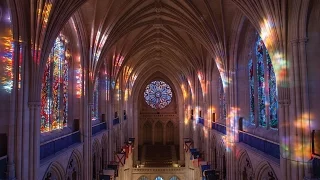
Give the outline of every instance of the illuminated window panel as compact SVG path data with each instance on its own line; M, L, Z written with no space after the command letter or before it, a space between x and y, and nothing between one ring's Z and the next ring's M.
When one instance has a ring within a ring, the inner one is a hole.
M269 100L270 106L269 104L270 116L270 127L273 128L278 128L278 114L277 116L278 104L277 93L276 78L275 73L272 64L271 59L267 51L267 65L269 77Z
M99 118L99 110L98 112L99 104L99 78L97 77L95 81L95 83L93 95L93 101L92 116L92 120L98 120Z
M41 113L40 111L41 119L41 132L47 132L63 128L67 126L68 110L68 72L69 66L68 61L69 53L66 47L68 41L60 34L55 41L54 45L49 55L48 60L45 67L44 74L42 81L41 100Z
M178 180L180 179L176 176L174 176L169 179L171 180Z
M266 126L266 121L265 98L265 88L264 69L263 54L264 46L263 42L261 38L259 38L256 44L256 49L257 63L256 68L257 66L257 74L258 92L258 109L259 111L258 115L259 123L260 126Z
M159 176L154 179L156 180L165 180L161 177Z
M219 84L218 88L219 96L220 117L221 121L224 122L226 121L227 114L226 109L226 98L224 92L223 83L221 78L219 78Z
M80 98L82 93L82 71L81 67L78 67L80 68L75 71L76 77L75 75L76 81L76 94L77 98Z
M169 105L172 99L172 93L171 88L169 85L162 81L154 81L147 85L147 86L145 90L144 95L145 100L148 105L155 109L162 109Z
M253 71L254 71L252 62L252 58L249 62L248 66L249 72L249 82L250 90L249 88L250 98L250 122L254 124L255 124L254 120L255 112L254 107L255 109L254 98L254 76Z
M271 128L278 128L278 117L277 112L278 108L277 91L276 82L276 78L275 74L269 54L261 38L259 37L256 43L256 64L253 64L253 62L251 59L248 64L249 74L248 73L249 78L250 112L250 122L254 124L256 123L255 116L255 108L258 110L257 113L259 127L260 126L266 127L268 122ZM269 103L269 114L267 117L266 111L266 107ZM254 75L254 68L256 68L256 75ZM255 91L257 91L257 96L255 99ZM265 86L267 82L267 87ZM267 119L269 120L267 123Z

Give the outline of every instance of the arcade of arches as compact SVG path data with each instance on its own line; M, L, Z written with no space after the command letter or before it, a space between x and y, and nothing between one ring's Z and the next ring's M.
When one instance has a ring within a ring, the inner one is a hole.
M0 0L0 179L16 180L104 180L108 179L127 180L198 180L203 179L252 180L302 180L320 179L320 70L320 50L320 0L115 0Z

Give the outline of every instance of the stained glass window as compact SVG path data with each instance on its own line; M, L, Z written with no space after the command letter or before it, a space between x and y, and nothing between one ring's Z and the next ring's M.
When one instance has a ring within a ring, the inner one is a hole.
M165 180L161 177L159 176L154 179L156 180Z
M169 85L162 81L154 81L147 85L147 86L145 90L144 95L145 100L148 105L155 109L161 109L165 107L170 104L172 97L172 93L171 89Z
M276 78L274 70L272 64L271 59L267 51L267 64L269 80L269 98L270 122L270 127L273 128L277 128L278 126L278 117L277 113L278 107L277 90L276 83Z
M176 176L174 176L169 179L171 180L178 180L180 179Z
M226 100L224 92L223 84L221 83L223 83L221 77L219 79L218 85L219 99L220 119L223 122L225 122L226 118Z
M99 99L99 78L97 77L95 81L93 96L93 101L92 116L92 120L97 120L99 117L98 111Z
M275 74L269 54L261 38L259 37L256 43L256 64L253 64L253 62L251 59L248 64L249 74L249 78L250 112L250 121L255 124L255 106L257 110L258 124L261 126L267 126L267 122L271 128L277 128L278 124L278 117L277 112L278 108L277 93L276 82L276 78ZM266 107L269 106L269 111L267 115ZM254 75L254 68L256 68L256 75ZM257 98L255 98L255 93L257 93Z
M143 176L138 179L140 180L148 180L148 178L144 176Z
M263 54L264 48L264 44L261 38L259 37L258 41L256 43L256 47L257 65L257 74L258 92L258 106L259 114L258 112L259 125L262 126L266 126L266 121L265 98L265 88L264 69L264 59Z
M254 98L254 75L253 71L254 71L252 62L252 58L249 62L249 82L250 90L249 88L250 96L250 122L253 123L254 123L254 118L255 112L254 107L255 109Z
M66 47L68 41L60 34L55 41L54 45L49 55L48 60L45 67L44 74L42 81L41 102L41 132L47 132L58 129L61 129L67 125L68 109L68 73L69 65L68 63L69 53Z

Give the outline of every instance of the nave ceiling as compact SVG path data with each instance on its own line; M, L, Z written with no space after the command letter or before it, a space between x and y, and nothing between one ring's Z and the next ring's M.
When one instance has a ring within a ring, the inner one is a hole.
M46 0L32 1L18 3L12 11L18 14L19 19L13 19L13 25L19 29L13 31L14 39L29 42L32 50L30 57L35 63L30 65L32 76L37 77L31 81L34 94L39 94L41 78L46 61L54 41L58 34L62 31L66 34L73 34L74 38L73 45L78 44L77 51L82 62L82 66L88 74L89 83L92 84L99 71L105 71L114 81L118 80L121 73L140 78L139 73L152 65L157 65L166 68L182 79L191 79L198 75L204 79L210 81L215 72L219 72L224 83L229 83L229 79L236 69L239 53L239 49L244 43L239 40L243 35L244 26L252 26L262 37L272 57L286 58L281 55L283 51L285 39L282 35L285 31L285 11L286 5L285 1L271 0L267 2L263 1L249 0L133 0L58 0L52 1ZM25 5L33 5L30 12L19 8ZM23 16L30 17L30 25L25 23ZM22 30L30 28L30 35ZM281 12L283 16L278 16Z
M123 0L112 1L90 0L81 6L81 7L72 17L76 25L83 33L87 38L87 45L83 44L83 46L90 47L88 54L89 60L88 65L91 72L97 73L103 64L106 65L108 71L115 80L119 76L121 71L130 71L132 75L137 75L142 71L149 67L158 67L156 65L166 68L173 72L177 76L183 76L188 77L200 73L206 78L211 79L212 72L216 72L217 63L221 73L226 66L228 58L228 50L233 42L237 32L233 30L238 28L239 22L243 21L241 13L230 0L214 0L210 1L206 0L189 1L153 0L127 1Z

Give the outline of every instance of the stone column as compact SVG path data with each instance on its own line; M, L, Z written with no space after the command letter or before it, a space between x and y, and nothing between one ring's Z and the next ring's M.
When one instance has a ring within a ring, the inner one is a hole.
M29 128L32 123L32 119L30 119L31 115L31 108L28 102L28 96L30 93L31 86L29 82L30 78L29 77L30 72L29 71L29 63L27 63L27 62L29 58L26 43L23 44L22 52L23 60L22 58L23 65L22 67L21 96L23 96L23 100L21 98L22 104L20 104L21 110L22 111L19 118L17 125L19 131L17 131L17 139L20 141L17 143L17 147L21 147L21 155L17 155L21 157L21 166L17 165L18 166L17 170L21 169L21 178L19 176L16 178L21 179L22 179L22 177L29 177L30 172L29 169L31 162L30 164L30 159L29 157L31 149L31 140L30 135L31 129ZM21 139L18 138L21 136ZM18 145L21 144L21 146Z
M185 130L186 127L189 127L184 124L185 115L184 111L185 112L184 108L178 108L181 109L177 112L179 112L178 117L176 120L177 123L178 121L179 135L179 144L180 164L184 164L185 163L184 159L185 155L184 146L184 139L182 138L189 137L189 135L186 135ZM183 106L183 104L179 104L179 107ZM175 123L174 126L176 126Z
M120 123L119 130L120 146L121 148L124 143L124 124L123 111L124 97L124 93L125 91L123 89L123 81L122 81L124 77L123 76L123 72L120 77L122 77L119 80L119 88L120 94L118 91L119 95L119 99L118 110L118 115Z
M23 94L28 94L28 84L29 86L27 75L28 71L26 70L27 68L26 57L25 55L26 43L20 41L19 46L20 46L19 50L19 58L15 59L16 62L19 59L21 59L21 63L19 60L19 64L21 67L21 77L20 88L18 88L18 96L17 94L18 99L16 100L17 104L16 126L16 149L20 149L20 151L16 151L16 178L18 179L22 179L22 177L28 177L28 175L23 173L28 171L28 168L23 167L23 163L28 157L28 151L24 151L24 149L30 149L24 146L25 139L24 135L23 135L26 128L22 128L27 126L28 122L26 122L28 118L23 117L27 117L26 113L29 109L25 107L27 107L27 103L26 96ZM19 79L18 77L15 79Z
M16 41L14 41L14 55L13 59L14 59L13 72L14 76L13 79L13 85L11 93L10 116L8 134L8 141L7 166L7 176L9 180L15 179L16 178L15 173L15 153L16 133L15 131L16 127L16 123L17 117L16 113L18 109L16 108L17 106L17 100L19 100L18 96L19 70L19 43Z
M197 122L197 119L199 116L200 109L199 104L199 87L200 85L197 78L198 78L196 74L195 74L193 78L194 78L194 98L193 102L194 112L193 118L194 116L192 131L193 129L193 136L194 148L198 148L199 146L198 128L197 128L198 126L196 122Z
M303 146L302 152L304 152L304 155L302 160L303 162L303 167L302 169L304 170L303 174L307 177L311 178L311 173L309 169L309 160L311 159L312 153L312 145L310 139L312 138L311 135L312 130L311 127L311 118L309 112L309 105L308 98L309 100L308 87L308 77L307 66L306 47L307 39L305 38L301 38L303 39L299 39L300 60L301 80L301 85L302 89L301 90L302 98L301 102L302 106L302 111L303 113L301 119L303 127L301 127L302 134L302 138L301 142Z
M236 171L237 163L235 155L236 155L236 147L235 145L237 141L238 143L238 111L236 97L237 90L236 81L236 73L235 75L236 70L230 70L228 74L229 84L225 89L227 108L227 118L226 123L227 133L225 141L226 141L226 149L227 147L226 156L226 166L227 179L236 179Z
M294 102L291 106L292 110L291 117L290 116L291 122L289 122L295 126L291 127L290 128L290 148L292 156L290 159L291 161L291 177L293 180L296 179L300 179L301 175L298 175L301 173L301 169L299 168L300 160L298 160L299 149L298 149L294 146L300 146L302 145L300 141L302 137L302 130L300 129L302 124L300 117L302 114L301 90L300 67L299 59L298 40L294 40L293 42L292 40L292 58L293 64L292 62L293 67L290 67L293 69L292 78L294 78L293 85L291 89L294 100L293 102Z
M133 119L131 120L134 128L133 129L132 135L134 136L135 140L134 147L135 145L134 154L134 162L136 165L138 158L138 154L139 138L139 117L138 106L138 102L133 100L132 102L134 105L132 109L133 115Z
M83 107L84 109L84 116L83 123L84 121L83 132L83 144L84 142L83 148L83 152L84 160L83 165L84 179L92 179L92 145L91 140L92 136L91 117L91 110L93 107L93 103L88 103L87 106L85 102Z
M306 177L310 177L309 167L309 162L308 162L311 158L311 132L308 99L307 69L306 60L306 54L305 49L306 39L297 39L292 41L292 60L290 68L290 82L293 82L290 85L290 93L293 98L292 104L290 106L290 124L294 125L290 127L289 151L291 155L289 162L290 166L286 166L289 167L288 173L291 173L291 177L287 177L287 179L295 179L299 180Z
M29 101L30 119L30 131L29 137L30 135L30 139L29 164L29 179L38 179L38 172L40 165L40 109L41 103L36 101L30 102Z
M286 98L282 95L287 95L289 94L288 89L282 89L278 88L279 98L278 103L279 101L278 119L279 123L280 151L280 158L281 176L283 176L279 179L291 179L290 168L290 161L288 161L290 152L289 149L289 145L290 127L288 119L289 105L290 100Z

